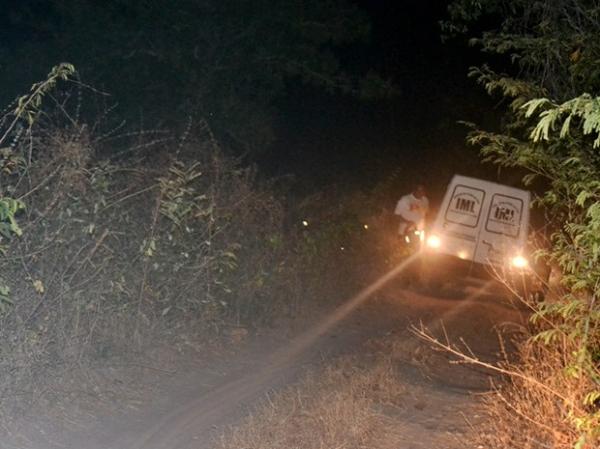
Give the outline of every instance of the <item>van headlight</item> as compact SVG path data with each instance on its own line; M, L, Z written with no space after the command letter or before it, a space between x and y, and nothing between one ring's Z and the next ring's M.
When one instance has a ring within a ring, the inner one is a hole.
M433 249L437 249L440 248L441 244L441 240L438 236L434 235L431 235L427 240L427 246Z
M511 265L516 268L519 269L523 269L528 268L529 264L528 260L524 257L520 255L516 256L511 259Z

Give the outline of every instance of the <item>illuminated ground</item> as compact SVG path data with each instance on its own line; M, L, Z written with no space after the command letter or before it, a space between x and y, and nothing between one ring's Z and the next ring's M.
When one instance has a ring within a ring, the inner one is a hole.
M410 332L409 327L423 322L437 337L447 335L454 342L464 342L483 360L496 360L499 350L496 328L502 327L506 330L515 329L510 323L522 321L522 314L494 292L500 290L494 284L463 286L436 297L419 294L393 281L338 322L329 315L318 324L296 323L252 337L238 346L227 360L222 357L206 363L191 373L163 380L162 394L138 411L103 417L93 428L84 429L75 435L58 435L43 443L36 437L38 448L64 447L76 449L162 449L211 448L227 426L235 425L268 393L294 383L307 369L320 370L339 355L348 354L367 358L379 341L392 341L401 360L399 369L406 394L401 406L383 411L390 423L390 431L378 437L379 448L465 448L463 438L468 429L467 420L472 426L480 420L476 397L471 394L485 391L489 384L488 374L463 365L449 365L447 355L432 350ZM351 311L347 307L338 316Z

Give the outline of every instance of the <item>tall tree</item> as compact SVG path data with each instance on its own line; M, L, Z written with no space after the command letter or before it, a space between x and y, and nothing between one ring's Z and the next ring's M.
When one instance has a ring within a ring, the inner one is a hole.
M546 208L552 229L552 246L546 255L560 266L567 293L556 301L543 304L533 318L546 324L531 342L530 352L539 366L555 369L546 373L546 393L559 384L568 391L560 391L553 399L554 408L536 410L536 416L513 433L511 443L528 445L533 441L559 448L598 448L600 433L600 305L600 152L600 3L594 0L456 0L449 6L451 20L443 25L447 33L470 33L472 43L491 55L492 64L472 69L472 73L490 94L502 96L507 106L505 118L500 133L474 129L469 141L480 146L484 157L500 165L528 169L523 182L530 184L540 180L538 204ZM566 422L569 428L565 433L556 427L554 434L548 431L555 407L561 422ZM553 361L543 360L549 354ZM540 421L546 426L535 426Z
M1 51L2 60L14 62L4 67L5 77L12 73L20 78L35 77L38 66L47 67L62 59L74 63L85 81L108 91L130 112L172 117L194 111L210 121L217 131L232 143L255 148L268 143L272 136L271 120L273 100L284 91L286 82L291 79L317 84L328 89L358 92L361 88L359 78L344 70L336 51L366 40L369 33L368 20L358 9L344 0L287 0L280 2L265 0L108 0L101 2L86 0L53 0L49 2L25 1L16 3L8 12L5 33L7 37Z

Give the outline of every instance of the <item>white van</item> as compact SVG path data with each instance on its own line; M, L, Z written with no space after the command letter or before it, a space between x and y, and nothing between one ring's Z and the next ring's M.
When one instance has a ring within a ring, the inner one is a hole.
M438 255L477 264L503 272L507 270L522 272L528 269L527 239L529 230L530 208L530 192L496 183L470 177L455 175L449 184L435 220L428 233L425 255L426 260Z

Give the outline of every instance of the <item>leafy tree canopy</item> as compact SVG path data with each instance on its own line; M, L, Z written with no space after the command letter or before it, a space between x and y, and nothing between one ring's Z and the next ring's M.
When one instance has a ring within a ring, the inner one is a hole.
M597 91L600 87L600 42L598 38L600 27L600 4L593 0L556 0L542 1L520 0L459 0L453 2L449 8L451 19L441 25L447 34L467 33L471 35L471 44L480 46L484 52L507 56L513 64L512 77L530 83L535 92L563 101L577 95L583 91Z
M597 300L600 295L600 5L597 0L455 0L449 8L451 19L442 25L448 34L468 33L472 43L491 55L496 65L473 68L472 73L489 92L503 97L508 105L504 122L499 133L480 130L474 125L469 141L480 146L484 156L496 164L527 169L526 184L538 180L538 204L545 206L550 227L552 246L546 255L561 268L566 294L559 300L543 304L534 318L547 326L533 341L551 347L558 359L565 360L565 366L553 377L566 376L576 383L583 378L588 386L583 393L574 392L574 401L562 404L574 439L568 442L549 441L547 434L541 437L549 447L597 448L600 441L600 415L596 401L600 396L600 308ZM565 340L578 348L564 355ZM544 416L545 410L539 410L538 418Z
M272 101L284 91L286 82L291 79L317 84L327 89L358 93L378 83L375 76L359 78L345 71L337 51L365 41L369 33L369 22L359 10L344 0L289 0L278 2L258 0L107 0L100 2L88 0L52 0L48 2L24 1L16 3L7 13L2 60L19 62L1 69L18 77L35 77L37 68L52 66L56 61L67 60L76 66L85 82L107 90L134 116L142 109L146 115L174 118L191 111L208 119L216 130L231 143L244 147L259 148L271 140Z

